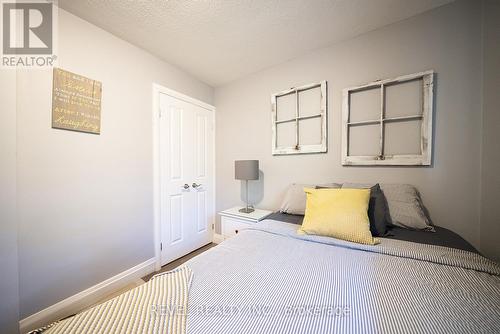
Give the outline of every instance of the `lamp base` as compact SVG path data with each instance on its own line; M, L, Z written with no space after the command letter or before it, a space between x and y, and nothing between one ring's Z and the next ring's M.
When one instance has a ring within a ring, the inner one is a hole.
M252 208L245 208L247 207L240 209L239 212L243 213L247 213L247 214L256 211Z

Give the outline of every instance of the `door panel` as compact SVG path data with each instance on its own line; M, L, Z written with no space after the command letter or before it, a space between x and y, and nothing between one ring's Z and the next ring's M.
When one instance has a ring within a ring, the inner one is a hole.
M197 232L203 232L207 230L207 205L206 201L207 197L206 195L206 191L197 191L196 195L197 199L196 204L196 208L197 228Z
M196 210L197 216L197 230L198 238L202 240L206 234L212 232L212 225L215 220L215 214L210 210L211 206L214 201L214 157L215 153L213 144L214 140L214 132L212 118L213 116L211 112L202 108L198 108L195 113L196 125L196 132L195 136L196 148L196 175L195 182L201 186L193 190L197 193L197 206Z
M213 112L190 103L160 93L160 175L161 189L160 212L162 249L161 254L161 265L166 264L212 241L212 226L215 216L213 211L214 191L214 181Z
M197 125L196 132L196 165L197 177L201 178L206 176L206 154L207 138L206 134L207 130L207 115L200 115L199 112L196 116L196 127Z
M170 178L173 180L178 180L182 178L182 169L183 155L182 148L184 144L183 141L183 129L182 125L183 113L183 109L177 108L173 106L170 107L169 116L170 120L168 128L170 135L170 155L169 159L170 163Z
M183 213L182 215L183 207L183 196L180 194L170 195L170 209L169 207L170 215L170 222L177 222L170 224L170 244L173 244L177 242L182 241L183 231L182 227L184 226L183 221Z

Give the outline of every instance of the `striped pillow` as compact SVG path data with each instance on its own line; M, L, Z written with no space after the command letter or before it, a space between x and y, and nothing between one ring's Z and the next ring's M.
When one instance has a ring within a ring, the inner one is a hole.
M370 231L370 223L367 215L370 196L370 189L318 189L306 188L307 201L304 220L298 233L326 236L363 244L373 245L378 243L378 239L374 238Z

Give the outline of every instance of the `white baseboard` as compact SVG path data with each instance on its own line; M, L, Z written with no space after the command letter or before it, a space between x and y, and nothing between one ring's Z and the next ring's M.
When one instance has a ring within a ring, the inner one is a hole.
M224 237L220 234L214 233L213 236L213 243L218 244L222 242L223 240L224 242Z
M65 299L19 321L20 332L25 333L35 329L49 324L60 319L79 312L88 307L96 303L112 293L117 291L140 278L145 276L155 270L156 258L152 258L116 275L87 289Z

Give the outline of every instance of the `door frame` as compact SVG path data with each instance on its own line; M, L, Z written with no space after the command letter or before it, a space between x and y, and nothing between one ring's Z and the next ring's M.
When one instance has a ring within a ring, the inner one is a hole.
M161 212L160 205L161 201L160 178L160 124L159 120L160 116L160 110L159 97L161 93L189 103L205 109L211 112L214 135L213 136L213 150L214 154L213 161L213 194L212 213L213 219L211 229L213 235L214 231L213 227L215 223L216 183L215 161L216 151L215 145L216 131L216 124L215 120L216 116L216 108L212 105L165 87L155 83L152 84L152 106L153 146L153 204L154 238L155 270L161 270L161 251L160 247L161 241Z

